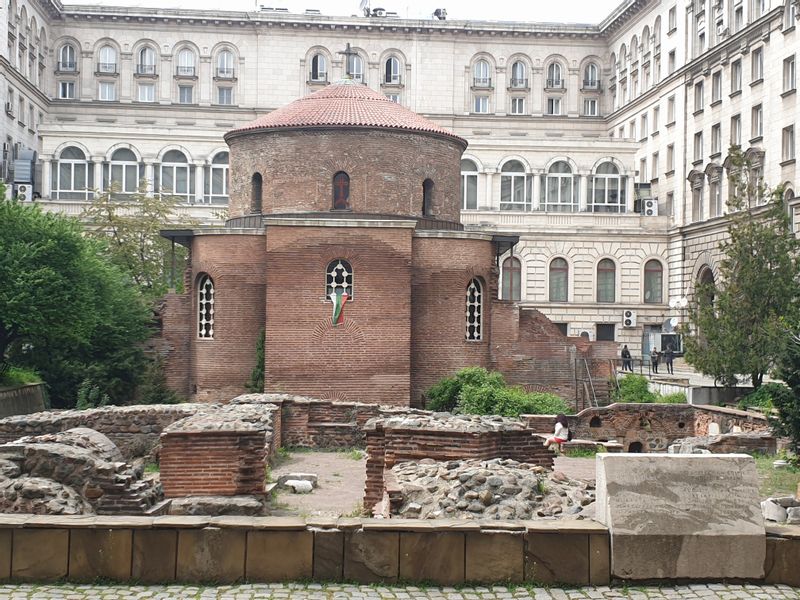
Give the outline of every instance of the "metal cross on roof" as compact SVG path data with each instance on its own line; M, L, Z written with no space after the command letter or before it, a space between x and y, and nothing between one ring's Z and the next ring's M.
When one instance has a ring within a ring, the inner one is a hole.
M345 56L345 73L346 77L352 77L351 68L351 57L354 57L358 55L357 51L351 49L350 43L348 42L344 51L336 52L339 54Z

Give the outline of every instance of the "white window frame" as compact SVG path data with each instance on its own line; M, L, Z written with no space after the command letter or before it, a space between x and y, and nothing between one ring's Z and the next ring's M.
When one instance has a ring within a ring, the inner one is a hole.
M796 64L795 55L790 56L783 60L783 91L786 92L792 91L796 89Z
M595 117L599 116L599 102L597 98L583 98L583 112L584 116L588 116Z
M751 82L754 83L763 79L764 75L764 47L754 48L751 55Z
M58 81L59 91L59 99L72 100L76 99L76 82L72 81Z
M522 115L526 114L525 109L525 97L511 97L511 115Z
M137 84L137 102L155 103L155 97L156 87L154 83L149 83L141 82ZM151 93L145 93L148 89Z
M103 182L106 190L110 189L113 182L119 183L118 193L125 194L132 194L137 192L139 187L139 183L143 176L141 166L138 160L124 160L114 159L115 154L119 151L115 151L111 156L108 166L107 180Z
M473 113L478 114L489 114L489 98L487 95L477 94L473 98Z
M501 186L500 211L530 211L532 207L532 201L531 180L529 174L525 172L525 167L520 161L512 160L505 163L501 168L500 176ZM516 163L523 169L520 171L516 170L512 171L503 169L512 168Z
M550 116L561 116L561 98L552 96L546 98L547 110L546 114Z
M117 101L116 92L116 82L112 81L99 81L98 84L98 100L103 101Z
M795 130L794 125L786 126L782 131L782 161L795 160Z
M231 86L221 86L216 87L216 104L222 106L230 106L234 104L233 87Z
M544 178L544 210L550 212L575 212L578 210L577 191L578 180L570 164L566 160L555 161L549 168ZM552 170L560 163L566 165L569 171L563 173Z
M477 210L478 194L478 177L479 173L477 169L477 165L472 159L462 159L461 164L461 190L462 202L461 204L462 210ZM475 170L463 170L463 164L466 160L475 166ZM470 198L470 182L474 183L474 198ZM474 199L474 206L470 206L473 202Z

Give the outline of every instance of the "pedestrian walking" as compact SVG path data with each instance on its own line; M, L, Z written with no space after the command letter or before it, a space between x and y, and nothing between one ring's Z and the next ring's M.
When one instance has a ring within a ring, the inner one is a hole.
M673 369L674 352L672 344L668 344L664 354L665 363L667 368L667 374L674 374Z
M626 344L625 343L621 351L622 365L622 371L633 371L632 365L631 354Z
M651 365L653 373L658 373L659 354L656 348L653 347L650 354Z

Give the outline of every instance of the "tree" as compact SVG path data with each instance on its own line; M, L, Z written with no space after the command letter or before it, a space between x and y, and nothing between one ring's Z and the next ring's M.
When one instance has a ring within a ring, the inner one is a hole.
M148 298L155 299L168 291L173 249L171 243L160 235L160 231L176 219L176 211L179 199L165 194L146 194L146 182L142 181L136 194L120 194L118 184L114 183L109 190L95 195L81 217L87 224L88 234L103 243L112 262L124 270ZM185 247L175 247L176 279L180 283L186 256Z
M122 402L130 398L144 363L140 344L148 335L149 312L139 292L122 271L105 259L98 243L84 237L79 222L58 215L42 213L38 206L0 200L0 289L0 364L12 364L34 368L47 383L53 406L74 406L78 389L85 380L96 386L114 402Z
M761 385L764 376L786 352L788 340L786 322L798 322L798 301L800 297L800 244L793 234L780 188L770 192L758 178L737 148L732 148L729 180L733 193L728 203L729 211L728 239L719 245L723 255L719 268L720 287L709 283L699 283L689 310L689 329L685 331L686 360L703 373L721 380L725 385L735 385L738 373L748 375L755 389ZM766 199L764 206L752 207L761 199Z

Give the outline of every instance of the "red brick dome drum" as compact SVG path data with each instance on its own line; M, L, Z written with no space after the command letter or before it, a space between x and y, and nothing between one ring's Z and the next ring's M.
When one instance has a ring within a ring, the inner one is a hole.
M225 139L230 147L230 217L238 217L250 214L276 214L320 212L422 216L459 222L460 200L460 158L467 145L465 140L364 85L345 79L291 103L226 134Z

